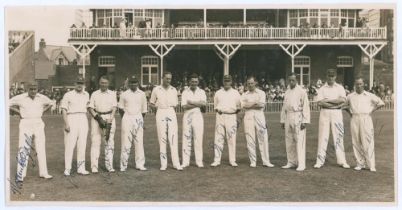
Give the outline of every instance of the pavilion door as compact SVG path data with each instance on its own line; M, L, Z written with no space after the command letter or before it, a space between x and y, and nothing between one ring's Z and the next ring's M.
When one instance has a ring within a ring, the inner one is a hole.
M349 89L353 87L354 79L353 71L353 67L338 67L337 70L337 83L345 85L347 85Z
M294 69L294 73L296 74L297 80L299 84L299 85L303 85L305 86L309 85L310 81L310 67L308 66L296 66Z
M158 67L156 66L143 66L142 69L142 77L141 82L143 86L151 84L153 85L157 85L158 83Z
M109 88L111 89L115 89L115 68L113 67L99 67L99 70L98 81L100 77L105 76L109 79Z
M124 15L127 22L126 21L126 26L133 25L133 13L125 13Z

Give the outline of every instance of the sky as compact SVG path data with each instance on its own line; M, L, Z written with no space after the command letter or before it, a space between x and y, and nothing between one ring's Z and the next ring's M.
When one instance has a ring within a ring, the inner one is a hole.
M59 45L68 46L67 40L69 35L68 31L69 27L73 24L75 19L74 12L75 11L74 7L51 7L47 6L45 7L41 6L19 7L14 6L12 7L6 7L5 12L5 31L14 30L31 30L35 31L35 43L36 49L38 49L39 41L43 37L48 45Z

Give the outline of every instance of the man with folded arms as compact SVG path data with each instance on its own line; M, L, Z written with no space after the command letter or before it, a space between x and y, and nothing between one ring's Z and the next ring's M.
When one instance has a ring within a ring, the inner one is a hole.
M271 163L269 157L268 132L267 124L265 120L264 109L266 101L266 97L265 92L261 90L256 87L256 80L254 76L247 77L247 85L248 91L244 93L241 97L241 103L242 107L245 111L244 122L244 130L246 138L247 146L250 162L250 167L256 167L257 158L256 149L256 139L258 140L259 148L263 165L267 167L275 167Z
M327 69L327 81L318 91L317 97L318 105L320 106L321 110L320 110L318 139L317 158L314 168L320 168L324 165L326 157L327 148L329 140L330 131L332 131L332 136L334 143L335 151L337 160L337 164L344 168L350 168L346 161L343 141L344 135L344 127L343 122L342 107L346 100L346 94L345 90L343 86L335 82L337 74L337 70L333 69Z
M196 165L201 168L203 165L203 152L202 148L204 127L203 123L204 123L202 114L200 109L205 109L206 103L206 96L205 91L198 87L199 82L199 78L197 74L192 74L189 79L190 87L182 92L181 105L184 109L183 122L182 149L182 167L184 168L190 165L190 159L191 153L192 141L194 141L194 145Z

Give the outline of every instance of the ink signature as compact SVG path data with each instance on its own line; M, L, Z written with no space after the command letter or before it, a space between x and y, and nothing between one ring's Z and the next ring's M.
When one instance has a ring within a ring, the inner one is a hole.
M19 148L17 155L17 160L18 164L20 167L16 174L16 180L22 181L24 176L24 171L27 166L29 158L30 159L31 159L33 163L33 165L35 165L35 161L33 157L31 155L31 150L35 151L35 150L32 145L32 142L35 137L34 135L30 136L26 134L24 134L25 136L25 145Z

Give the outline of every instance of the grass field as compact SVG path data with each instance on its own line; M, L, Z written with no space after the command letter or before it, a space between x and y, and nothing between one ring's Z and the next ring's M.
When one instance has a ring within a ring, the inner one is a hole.
M213 146L215 118L214 114L205 114L204 153L204 168L196 168L193 155L191 165L183 171L176 171L172 167L169 153L169 166L167 171L160 171L159 150L154 115L146 116L145 123L144 145L145 149L147 171L139 171L134 169L134 150L132 150L128 172L119 172L120 148L120 117L117 117L117 129L115 139L115 146L114 165L118 172L110 174L105 172L103 155L100 160L101 173L82 176L74 174L69 178L63 177L64 165L64 148L61 116L45 116L46 148L49 173L55 177L51 180L46 180L39 178L37 166L29 165L27 176L20 194L11 194L11 201L141 201L186 202L192 201L201 202L217 201L260 202L338 202L342 201L351 202L391 202L395 201L394 174L394 126L393 121L394 113L389 111L378 111L373 116L375 131L377 172L373 173L367 170L357 171L350 169L344 169L336 165L335 154L333 147L332 140L328 146L327 164L321 169L313 169L317 146L318 113L312 113L312 124L307 127L307 169L303 172L281 169L280 166L286 164L284 133L279 124L279 113L266 113L270 136L270 156L275 168L262 167L260 157L257 168L250 168L247 153L245 138L242 125L237 134L237 162L240 166L236 168L229 166L227 147L226 143L223 155L222 166L215 168L209 166L213 159ZM16 157L18 138L18 124L19 120L15 117L11 117L10 123L11 173L13 178L16 171ZM344 113L345 131L345 146L347 159L352 168L355 164L350 134L349 117ZM88 138L86 166L89 171L90 159L90 138ZM181 137L181 122L182 114L178 114L179 126L179 136ZM30 198L33 192L36 198ZM178 150L181 151L181 143ZM75 160L73 170L75 172Z

